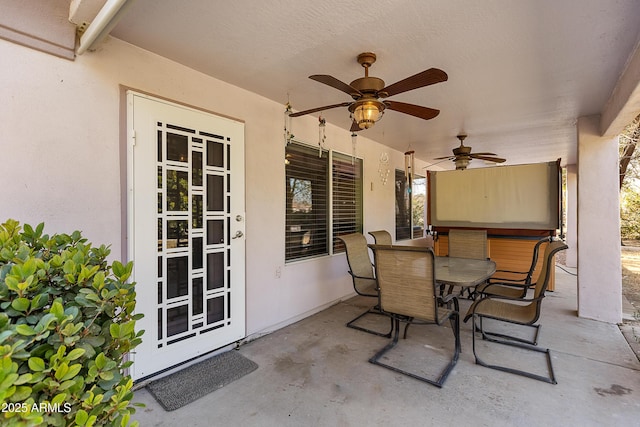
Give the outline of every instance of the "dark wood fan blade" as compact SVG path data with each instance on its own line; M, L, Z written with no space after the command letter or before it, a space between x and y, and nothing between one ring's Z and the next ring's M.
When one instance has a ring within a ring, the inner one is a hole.
M496 156L496 154L495 153L485 152L474 152L470 154L473 156Z
M317 112L335 108L340 107L346 107L352 104L352 102L343 102L343 103L326 106L311 109L298 112L290 114L290 117L297 117Z
M405 103L394 101L384 101L384 103L388 109L389 109L407 114L420 118L427 120L431 119L435 117L439 114L440 110L420 106L412 104Z
M448 80L448 75L442 70L435 68L432 68L399 81L386 87L379 91L379 95L382 97L387 97L426 86L441 82Z
M451 160L455 159L455 156L446 156L442 157L435 158L432 160L442 160L444 159Z
M484 155L471 154L471 157L475 159L485 160L488 161L496 163L502 163L506 161L506 159L502 158L494 157L482 156Z
M355 98L362 96L362 93L358 89L354 88L348 84L343 82L332 76L328 75L310 75L309 78L332 87L346 93Z

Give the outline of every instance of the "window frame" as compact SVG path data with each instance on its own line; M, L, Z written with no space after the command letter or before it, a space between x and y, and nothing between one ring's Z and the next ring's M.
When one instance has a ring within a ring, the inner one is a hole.
M414 176L411 183L407 186L407 181L404 170L396 169L394 173L394 197L395 219L395 237L396 241L404 241L424 237L424 224L426 224L426 213L424 209L422 213L423 225L421 234L417 234L414 229L415 225L413 218L413 213L415 201L415 197L413 190L415 180L420 179L425 180L425 204L427 199L426 177L419 175ZM402 217L400 210L400 204L401 200L404 206L406 218L407 223L399 224ZM399 192L399 181L404 181L401 187L403 192L401 198Z
M285 152L285 264L289 264L334 255L345 251L337 237L341 234L336 230L335 217L336 209L334 205L335 198L334 181L335 161L343 162L349 158L354 159L357 170L355 173L356 191L355 197L356 205L354 222L357 232L363 232L364 228L364 159L359 156L354 156L337 150L320 148L294 139L286 145ZM287 192L289 188L288 180L292 177L288 171L290 148L299 147L299 152L308 155L315 151L320 159L326 155L325 166L326 173L324 179L327 185L325 204L326 227L324 231L324 242L325 250L319 252L317 248L308 255L303 255L303 249L299 249L299 246L291 245L292 233L303 231L292 224L291 212L289 205L293 201Z

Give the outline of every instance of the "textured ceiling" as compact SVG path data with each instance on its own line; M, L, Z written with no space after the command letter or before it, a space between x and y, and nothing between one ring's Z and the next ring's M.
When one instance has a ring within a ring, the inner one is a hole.
M110 35L283 104L289 99L295 111L352 100L347 94L306 78L312 74L329 74L347 83L365 74L355 57L364 51L376 52L378 59L369 72L389 84L434 66L446 71L449 81L397 95L389 99L440 109L439 117L426 121L389 110L375 126L361 134L400 150L415 149L417 157L426 160L450 154L458 142L455 136L462 130L470 135L465 142L476 151L490 151L508 159L507 164L540 162L562 158L563 164L576 163L576 118L601 112L640 36L640 0L496 0L470 1L432 0L379 0L371 1L315 0L237 0L229 1L191 0L183 3L170 0L136 0ZM351 122L346 107L322 112L327 121L348 130Z

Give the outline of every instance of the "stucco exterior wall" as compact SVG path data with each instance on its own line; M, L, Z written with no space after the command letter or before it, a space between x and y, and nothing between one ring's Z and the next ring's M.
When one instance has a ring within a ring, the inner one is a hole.
M618 185L618 148L617 137L602 137L599 133L599 116L589 116L578 119L578 196L577 200L578 206L578 316L618 324L622 319L620 244L619 196Z
M110 37L97 50L80 56L73 62L0 40L0 55L9 66L0 67L0 149L2 166L0 170L0 221L12 218L31 224L45 222L47 233L81 230L94 244L111 244L113 259L126 259L126 206L123 191L126 174L126 152L123 139L125 123L123 94L126 87L245 121L246 219L247 335L257 335L295 321L353 293L344 254L284 265L284 214L285 210L283 118L285 94L281 105ZM356 154L364 158L365 231L384 228L394 230L394 201L393 168L404 168L403 154L359 136ZM318 133L317 116L294 118L293 128L297 139L317 144ZM326 147L351 153L351 139L348 132L327 124ZM391 174L386 186L382 184L377 173L381 152L389 153ZM422 171L423 163L416 162L417 170Z

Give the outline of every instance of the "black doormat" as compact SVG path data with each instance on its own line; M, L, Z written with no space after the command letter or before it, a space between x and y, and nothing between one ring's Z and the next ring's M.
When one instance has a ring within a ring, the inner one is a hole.
M232 350L220 354L150 383L146 387L149 391L166 411L173 411L198 399L209 393L225 386L258 368L256 363L246 358L237 351Z

